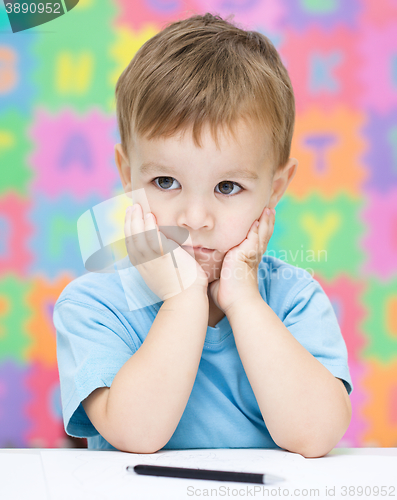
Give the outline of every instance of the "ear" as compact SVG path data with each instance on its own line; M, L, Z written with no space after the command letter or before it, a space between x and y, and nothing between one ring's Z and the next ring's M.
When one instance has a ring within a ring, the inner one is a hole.
M124 190L127 195L132 191L131 174L131 168L129 164L128 156L125 153L120 143L115 145L115 162L117 166L120 177L122 184Z
M290 158L287 162L284 167L280 168L274 175L272 183L272 190L268 205L269 208L275 208L277 204L282 197L286 190L296 173L298 165L298 160L294 158Z

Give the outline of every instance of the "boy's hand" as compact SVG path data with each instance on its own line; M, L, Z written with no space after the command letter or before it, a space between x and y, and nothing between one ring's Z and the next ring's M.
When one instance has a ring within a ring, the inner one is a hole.
M207 296L208 277L203 269L192 256L174 241L165 237L157 227L154 215L150 213L148 218L143 219L143 211L140 205L135 203L136 208L133 212L129 206L126 211L124 229L126 240L126 246L130 261L140 274L149 288L163 301L191 287L203 288ZM172 250L177 264L177 269L171 255Z
M224 258L220 275L220 279L213 281L209 286L209 291L216 306L227 314L231 307L237 305L241 299L246 299L251 296L256 297L259 293L257 278L258 266L267 248L268 243L273 233L275 218L275 210L271 208L269 214L266 213L266 206L259 219L259 226L256 228L256 220L252 225L246 237L238 246L234 247L227 252Z

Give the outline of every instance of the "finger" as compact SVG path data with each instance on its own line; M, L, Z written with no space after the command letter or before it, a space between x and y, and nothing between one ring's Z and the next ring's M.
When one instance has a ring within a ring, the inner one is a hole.
M130 206L128 206L125 213L124 228L124 233L126 237L132 236L131 235L130 219L131 215L130 213L132 207Z
M156 222L156 218L152 212L149 212L145 217L144 221L145 225L145 235L149 248L157 255L163 256L170 252L175 250L180 247L175 241L171 239L166 237L159 229Z
M252 224L248 232L246 239L238 246L237 255L244 260L248 262L256 261L258 254L258 246L259 238L258 231L259 227L257 223L260 221L255 220ZM228 253L225 257L226 261L229 254Z
M274 228L275 216L275 209L270 209L270 213L268 214L267 215L267 222L265 230L264 238L263 239L265 247L264 251L266 251L267 247L273 233Z
M152 252L158 255L164 255L164 252L162 251L162 247L158 228L157 227L154 216L150 211L145 217L145 234L148 245Z
M141 205L137 203L133 205L134 210L129 211L130 234L129 239L129 244L132 250L136 254L143 254L147 249L147 245L145 236L144 232L145 228L143 218L143 211Z
M129 259L132 265L135 266L139 263L138 262L134 254L134 250L132 242L131 231L131 221L132 213L131 215L132 206L128 206L126 210L125 216L124 227L125 240L126 248L128 253Z
M253 227L253 232L255 235L255 251L252 251L252 255L251 260L256 261L261 259L264 252L262 249L261 230L263 223L262 224L260 220L259 221L255 221Z
M276 213L275 209L271 209L271 213L269 216L269 222L268 226L269 240L272 235L274 230L275 220L275 213Z
M269 227L269 223L271 216L271 212L269 208L265 207L259 219L260 224L259 227L259 236L261 241L265 238L267 233L268 233ZM269 209L269 213L267 212Z

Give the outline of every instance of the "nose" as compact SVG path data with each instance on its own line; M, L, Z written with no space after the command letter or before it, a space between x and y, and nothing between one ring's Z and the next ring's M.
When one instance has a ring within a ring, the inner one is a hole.
M204 229L207 231L212 229L214 225L214 217L208 208L208 204L206 204L202 199L193 201L189 200L186 205L180 213L177 221L179 226L188 229L191 234Z

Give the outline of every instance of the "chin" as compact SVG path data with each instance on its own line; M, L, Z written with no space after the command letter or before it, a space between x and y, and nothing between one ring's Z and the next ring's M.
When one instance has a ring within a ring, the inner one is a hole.
M220 272L218 271L214 276L214 272L213 274L212 272L208 279L208 284L212 283L214 281L218 280L220 277Z

